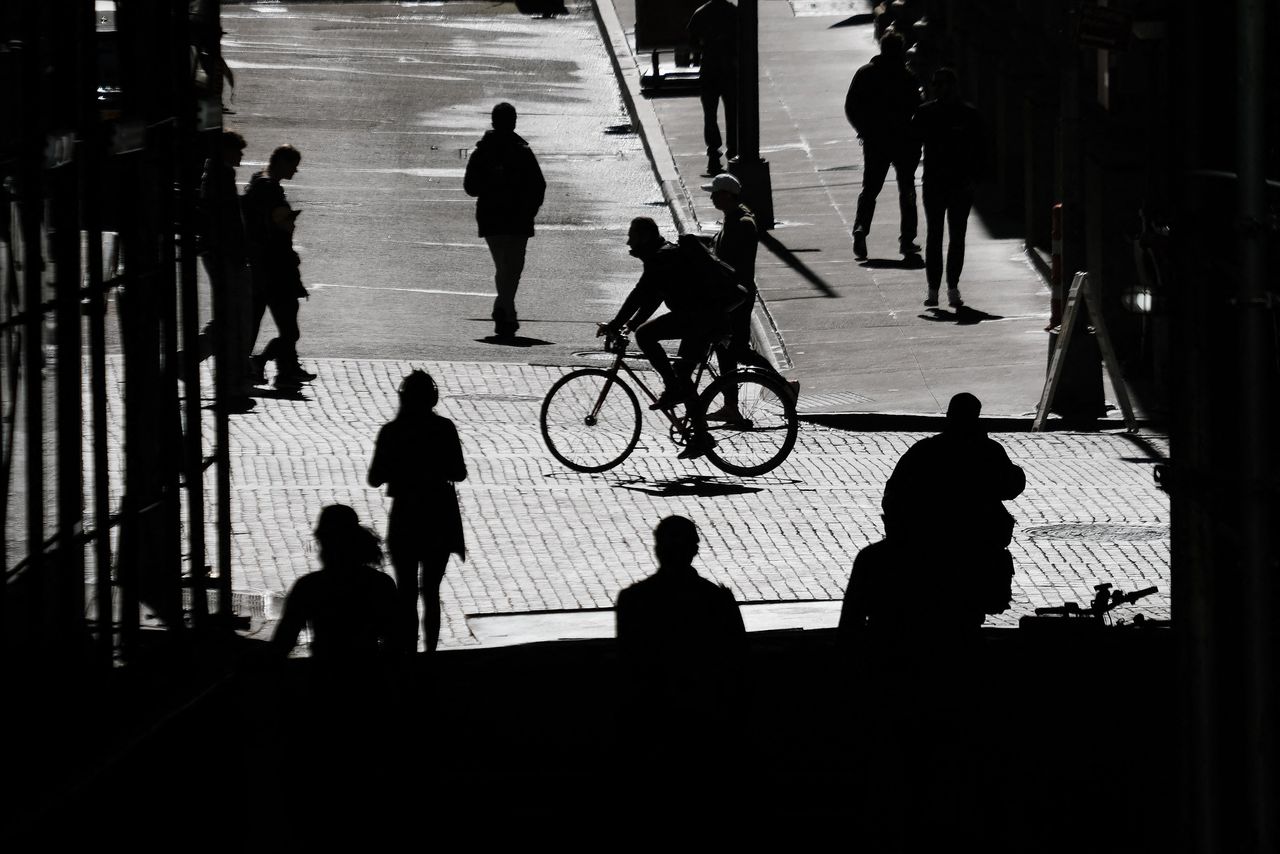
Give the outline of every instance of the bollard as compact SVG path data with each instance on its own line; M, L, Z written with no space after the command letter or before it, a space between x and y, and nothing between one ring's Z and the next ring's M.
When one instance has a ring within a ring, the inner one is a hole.
M1057 203L1052 206L1051 221L1051 268L1050 275L1051 297L1051 316L1045 331L1051 331L1062 323L1063 296L1062 269L1063 230L1062 203Z

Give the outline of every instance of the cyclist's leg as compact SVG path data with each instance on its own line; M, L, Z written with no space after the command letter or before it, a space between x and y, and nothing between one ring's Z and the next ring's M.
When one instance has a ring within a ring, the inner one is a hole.
M661 342L681 337L676 317L672 312L648 320L636 329L634 336L637 346L669 388L672 384L675 376L671 362Z

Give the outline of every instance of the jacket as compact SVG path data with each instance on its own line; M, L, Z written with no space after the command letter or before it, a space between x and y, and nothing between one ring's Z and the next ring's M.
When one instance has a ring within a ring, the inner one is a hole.
M477 198L476 217L480 236L509 235L530 237L534 235L534 219L544 200L546 184L535 156L526 142L516 132L489 130L478 142L467 163L464 178L464 190L470 196Z
M860 138L872 143L897 144L915 144L912 133L911 118L922 101L918 82L905 65L886 62L882 56L875 56L855 73L847 93L845 103L845 116Z

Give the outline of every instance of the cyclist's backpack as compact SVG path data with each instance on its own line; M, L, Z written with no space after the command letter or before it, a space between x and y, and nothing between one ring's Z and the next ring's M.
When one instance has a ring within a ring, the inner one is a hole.
M738 277L734 268L716 256L712 251L698 236L691 234L681 234L678 239L679 250L690 281L701 287L705 287L715 294L718 302L722 303L727 311L737 307L749 296L749 292L738 283Z

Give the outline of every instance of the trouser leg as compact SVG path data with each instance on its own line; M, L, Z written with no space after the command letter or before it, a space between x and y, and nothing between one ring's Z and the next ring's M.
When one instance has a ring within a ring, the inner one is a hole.
M967 221L972 204L973 196L972 192L966 189L952 190L947 200L948 248L946 263L946 279L949 288L957 288L964 262L967 226Z
M420 554L415 544L398 542L396 538L389 538L388 549L396 580L398 609L398 629L404 649L411 653L416 651L418 635L418 616L417 612L418 586L418 569L420 562Z
M738 111L736 86L731 84L723 87L720 93L724 105L725 123L725 140L726 158L731 160L738 155L737 143Z
M881 190L891 162L890 153L881 146L864 140L862 148L863 154L863 177L862 188L858 197L853 231L857 233L868 234L876 206L877 197Z
M495 265L495 284L496 296L493 307L492 317L500 332L514 332L519 323L515 300L525 262L528 237L516 235L492 235L485 238Z
M676 375L670 360L661 341L681 338L683 334L682 325L674 314L668 313L659 317L653 318L640 325L635 332L636 344L669 388L676 384Z
M296 344L300 337L298 323L299 301L292 297L273 297L267 303L277 330L277 337L271 340L264 349L261 358L264 362L274 360L279 371L288 371L298 368Z
M929 289L936 290L940 288L943 270L943 259L942 252L944 221L946 212L946 197L944 191L926 184L923 189L923 197L926 219L926 276Z
M717 118L720 96L720 91L716 88L705 86L701 92L700 97L703 115L703 133L708 159L719 160L722 141Z
M914 241L918 232L917 196L914 177L919 158L919 151L901 154L894 161L895 176L897 180L901 226L899 238L900 244L908 244Z

